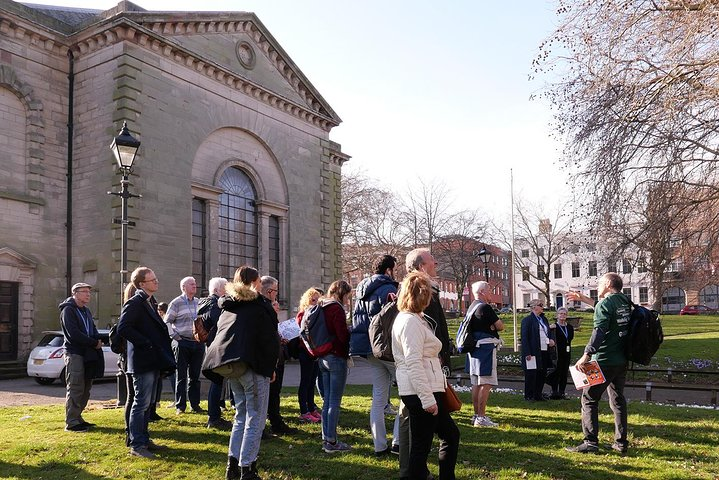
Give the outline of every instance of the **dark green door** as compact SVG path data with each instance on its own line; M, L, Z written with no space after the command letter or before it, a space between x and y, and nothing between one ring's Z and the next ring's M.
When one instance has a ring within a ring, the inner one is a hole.
M18 336L18 290L19 284L10 282L0 282L0 361L17 360Z

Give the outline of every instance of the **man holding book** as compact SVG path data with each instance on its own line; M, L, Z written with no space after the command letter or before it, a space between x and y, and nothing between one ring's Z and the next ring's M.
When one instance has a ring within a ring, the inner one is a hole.
M625 349L631 312L630 300L622 293L623 283L622 279L617 273L607 273L598 280L598 294L600 299L595 306L593 328L592 334L582 356L575 365L577 369L586 373L588 361L594 360L598 363L605 377L605 382L584 389L581 399L581 416L584 441L576 447L570 447L566 450L581 453L597 453L599 449L598 436L599 427L598 414L599 401L605 390L609 390L609 402L615 418L615 440L611 448L623 454L627 452L627 405L624 392L627 364ZM592 305L593 301L580 293L570 291L567 295L568 300L579 300Z

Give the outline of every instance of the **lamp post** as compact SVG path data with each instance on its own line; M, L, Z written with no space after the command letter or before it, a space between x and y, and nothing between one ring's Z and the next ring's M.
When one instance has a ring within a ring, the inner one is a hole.
M128 226L135 226L134 222L128 221L128 198L141 198L141 195L129 193L129 175L131 172L136 155L141 143L130 134L127 127L127 122L125 121L121 130L118 135L114 138L110 147L113 152L122 175L121 186L121 192L106 192L109 194L121 197L122 207L121 219L113 218L113 223L121 225L121 236L122 240L121 255L121 297L120 305L123 305L122 298L127 278L127 230Z
M477 254L478 257L483 261L484 267L484 271L485 281L488 282L489 278L488 260L489 260L490 253L486 250L486 246L484 244L481 249Z

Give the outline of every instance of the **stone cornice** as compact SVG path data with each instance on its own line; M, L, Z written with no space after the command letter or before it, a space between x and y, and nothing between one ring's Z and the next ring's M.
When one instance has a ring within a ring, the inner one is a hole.
M180 12L170 13L122 12L110 18L87 26L70 37L20 17L13 18L0 11L0 33L21 40L29 36L29 43L56 54L66 55L68 48L78 58L119 42L127 41L154 52L264 103L328 132L342 121L260 22L253 13L192 13ZM278 70L306 103L301 104L280 95L213 61L207 59L181 45L165 35L176 35L206 33L233 33L243 32L252 38Z

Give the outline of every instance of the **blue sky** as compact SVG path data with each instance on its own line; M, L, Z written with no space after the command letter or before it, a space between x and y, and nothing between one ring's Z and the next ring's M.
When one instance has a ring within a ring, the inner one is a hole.
M359 168L401 192L418 176L447 182L455 209L480 208L492 217L505 218L509 212L509 169L514 169L515 195L552 210L569 189L565 184L567 175L555 165L561 148L549 137L551 112L546 104L529 98L543 83L527 80L540 43L551 33L556 22L552 3L544 0L525 0L503 3L484 0L431 1L419 0L384 1L296 0L187 1L137 0L137 4L148 10L176 10L253 11L345 122L331 132L331 139L341 143L345 152L353 157L347 168ZM104 9L113 7L116 2L101 0L39 0L35 3Z

